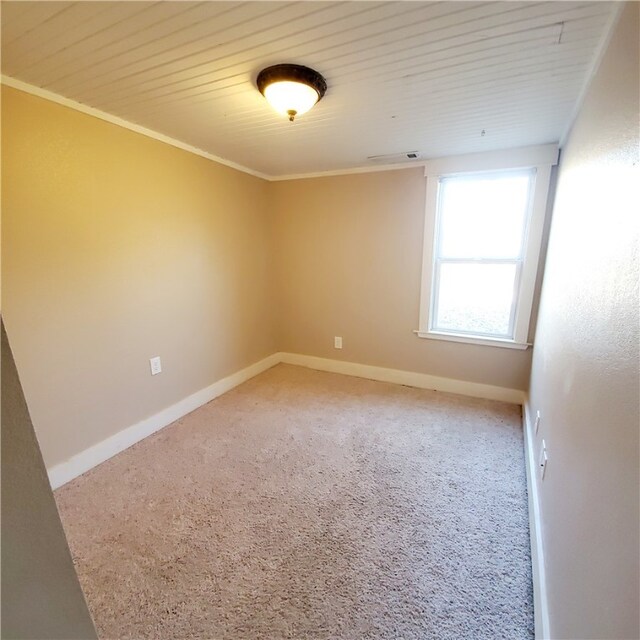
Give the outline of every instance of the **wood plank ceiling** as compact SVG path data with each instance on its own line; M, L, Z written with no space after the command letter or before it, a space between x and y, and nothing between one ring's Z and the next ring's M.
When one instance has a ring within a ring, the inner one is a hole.
M614 2L21 2L3 1L2 6L2 73L127 120L272 177L370 166L368 157L418 150L424 158L558 141L570 118L616 7ZM323 101L292 124L271 110L254 85L260 69L284 61L313 66L326 77L329 89Z

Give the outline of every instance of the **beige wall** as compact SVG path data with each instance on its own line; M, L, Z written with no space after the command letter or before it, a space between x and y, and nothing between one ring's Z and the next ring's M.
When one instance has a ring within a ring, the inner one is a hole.
M3 86L2 93L2 235L3 313L28 403L47 467L56 464L228 375L276 351L273 328L273 302L266 197L266 182L73 110ZM162 357L163 373L151 377L148 358L158 355Z
M536 441L536 454L543 437L547 444L549 460L544 481L540 483L541 516L547 581L551 638L639 638L639 445L640 417L639 413L638 288L639 164L638 3L627 4L562 155L534 353L530 394L530 411L540 410L542 421Z
M56 638L89 640L97 637L75 570L22 391L3 324L1 351L2 357L2 528L1 543L2 578L1 637L12 640L34 638L43 640Z
M531 358L530 350L525 351L423 339L413 333L418 327L425 202L425 179L422 167L384 172L279 182L270 185L275 228L274 235L278 298L278 341L281 350L417 372L457 379L518 389L526 389ZM342 351L333 349L333 336L343 336L344 346Z

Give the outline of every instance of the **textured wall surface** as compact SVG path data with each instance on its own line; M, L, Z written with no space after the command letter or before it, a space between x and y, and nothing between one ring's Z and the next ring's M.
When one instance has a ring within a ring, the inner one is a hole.
M3 86L2 111L3 314L46 465L51 466L276 351L274 343L268 223L264 181L54 103ZM164 372L152 378L149 371L149 357L161 355Z
M638 235L640 174L639 170L638 3L627 3L562 154L534 352L530 396L530 411L540 410L542 421L536 441L536 453L543 437L548 447L549 460L544 481L540 483L542 525L552 638L639 638L640 632L638 615L639 589L639 462Z
M2 609L2 637L13 640L30 638L45 639L59 638L89 640L97 637L75 570L21 387L5 331L2 325L2 521L1 543L2 553Z
M423 168L382 172L271 183L271 194L275 225L274 231L279 311L278 324L280 350L405 370L518 389L526 389L532 352L419 338L413 332L418 329L426 187ZM333 348L333 336L342 336L344 349L340 351Z

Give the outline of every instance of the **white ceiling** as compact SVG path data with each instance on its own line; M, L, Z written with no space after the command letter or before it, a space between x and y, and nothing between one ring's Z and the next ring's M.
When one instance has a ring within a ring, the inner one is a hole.
M558 141L568 123L617 5L608 2L23 2L2 1L2 72L9 76L114 115L272 177L370 166L367 157L417 150L426 158ZM293 123L273 112L254 85L260 69L282 61L303 64L319 70L329 83L325 99Z

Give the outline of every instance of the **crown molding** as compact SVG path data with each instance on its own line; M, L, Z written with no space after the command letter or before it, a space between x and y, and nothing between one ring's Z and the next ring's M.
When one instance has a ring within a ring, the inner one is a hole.
M81 103L44 89L3 74L0 78L0 83L24 92L53 102L143 135L231 168L265 180L271 180L272 177L229 160L225 159L166 135L152 130L119 117Z
M0 77L0 84L2 84L61 105L154 139L228 167L267 181L282 181L375 172L403 169L420 166L424 167L424 162L358 167L354 168L277 176L266 174L252 169L203 150L166 135L63 96L17 79L3 74Z
M357 167L345 169L333 170L296 174L290 174L279 176L273 176L268 179L275 182L284 181L306 179L327 177L378 172L407 169L419 167L425 167L425 160L418 162L414 162L400 163L372 166Z
M119 117L47 90L3 74L0 78L0 84L8 86L67 107L110 123L127 129L239 171L270 182L275 182L349 175L393 171L420 167L426 170L435 163L447 160L447 158L435 159L423 159L419 161L377 165L370 165L333 170L281 175L272 175L263 173L210 153L171 137L131 122ZM556 145L539 145L540 148L545 148L558 147ZM472 156L481 154L469 154ZM499 154L504 152L493 152Z

